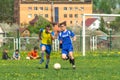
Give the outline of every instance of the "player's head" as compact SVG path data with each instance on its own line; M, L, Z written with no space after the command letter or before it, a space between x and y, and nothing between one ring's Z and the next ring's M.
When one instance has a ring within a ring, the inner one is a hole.
M61 23L60 22L59 26L62 31L64 31L66 28L66 21L65 21Z
M53 31L59 33L61 30L58 23L57 22L53 22L55 23L52 23L53 27Z
M48 24L45 28L46 32L49 32L51 28L50 24L49 26Z
M16 48L15 53L18 54L19 52L18 48L17 50Z
M34 51L37 51L38 49L38 47L36 45L34 48Z

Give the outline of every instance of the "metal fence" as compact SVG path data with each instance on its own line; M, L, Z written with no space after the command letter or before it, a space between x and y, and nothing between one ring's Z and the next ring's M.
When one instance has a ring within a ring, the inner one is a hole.
M15 43L16 45L16 41L14 37L0 37L0 48L1 52L3 49L14 50L15 50L16 46Z
M108 36L95 36L87 35L86 37L86 41L84 42L86 42L85 46L86 46L85 48L86 52L91 52L91 51L93 52L98 51L102 53L102 52L107 51L118 51L119 53L120 47L120 35L112 35L111 38L108 34ZM0 38L0 47L1 47L0 49L7 48L7 49L14 50L19 48L21 52L22 51L28 51L32 49L33 49L34 46L38 46L39 48L40 44L40 41L38 41L38 37L20 37L18 41L18 38L10 37L3 37L5 38ZM76 35L77 39L77 40L73 42L74 50L75 51L79 53L83 52L82 51L82 36L78 35ZM53 41L52 49L53 51L57 51L61 50L59 48L59 42L57 39Z

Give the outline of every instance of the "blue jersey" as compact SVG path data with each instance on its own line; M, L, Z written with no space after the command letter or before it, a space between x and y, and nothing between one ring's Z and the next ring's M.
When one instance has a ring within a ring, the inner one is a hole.
M59 40L63 41L62 42L62 48L67 47L70 45L72 45L71 37L74 37L75 35L71 30L67 30L65 31L61 31L59 34Z
M15 53L14 51L13 55L16 59L17 58L21 55L19 53Z

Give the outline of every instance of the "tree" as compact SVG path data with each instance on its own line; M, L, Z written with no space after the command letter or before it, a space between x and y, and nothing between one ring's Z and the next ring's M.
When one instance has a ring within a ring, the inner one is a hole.
M99 27L99 29L105 33L109 33L108 32L105 27L105 23L103 17L101 17L100 29Z
M14 0L1 0L0 3L0 22L13 22L13 18L14 10Z
M110 14L112 12L111 9L110 5L108 4L106 3L108 3L107 0L102 0L100 4L99 9L101 13L105 13Z
M120 0L93 0L93 7L94 11L100 13L98 12L103 13L110 13L114 12L115 8L116 10L116 5L119 4L120 4Z
M29 27L28 27L31 33L36 33L37 35L40 29L41 28L45 28L45 26L50 25L50 22L41 16L37 17L39 18L37 22L32 26L33 25L29 25Z
M119 32L120 30L120 26L119 28L120 24L120 17L116 17L115 21L112 21L111 23L111 27L115 32Z

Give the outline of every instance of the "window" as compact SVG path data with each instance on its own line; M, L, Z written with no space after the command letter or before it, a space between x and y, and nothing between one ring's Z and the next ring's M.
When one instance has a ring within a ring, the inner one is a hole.
M80 7L80 10L83 11L84 9L84 7Z
M40 7L40 10L43 10L43 7Z
M69 14L69 17L72 18L74 16L71 14Z
M34 7L34 10L38 10L38 8L36 7Z
M28 18L32 18L32 14L28 14Z
M75 14L74 17L77 18L78 18L78 14Z
M45 7L45 10L48 10L48 7Z
M69 10L72 10L72 7L69 7Z
M28 32L26 29L25 33L27 34Z
M67 10L67 7L64 7L64 10Z
M78 7L75 7L75 10L78 10Z
M28 10L32 10L32 7L28 7Z
M75 20L75 24L79 23L77 22L79 21Z
M64 18L67 18L67 14L64 14Z
M48 18L48 14L45 14L45 17Z
M72 24L72 21L70 21L70 24Z

